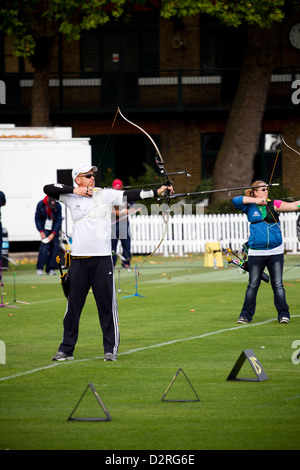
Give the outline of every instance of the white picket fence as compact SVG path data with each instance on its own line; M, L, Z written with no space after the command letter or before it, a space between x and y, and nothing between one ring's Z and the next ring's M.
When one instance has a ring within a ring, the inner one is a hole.
M206 242L215 241L220 241L221 249L230 246L234 250L240 250L243 244L248 240L249 230L249 224L244 214L220 214L216 215L175 215L170 217L164 239L157 252L166 256L173 254L180 256L190 253L204 253ZM130 220L131 247L132 254L146 254L152 252L156 247L160 241L165 230L165 224L161 215L154 215L150 216L146 215L131 215ZM299 214L295 212L290 213L282 213L280 216L281 225L284 241L285 250L292 253L299 253L300 249L300 244L297 238L296 222ZM121 252L121 245L119 242L117 251Z

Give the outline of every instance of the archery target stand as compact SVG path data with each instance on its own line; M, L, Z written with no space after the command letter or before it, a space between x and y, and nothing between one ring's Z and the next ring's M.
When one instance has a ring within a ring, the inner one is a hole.
M200 400L190 381L187 376L184 372L182 368L179 368L168 386L161 400L161 401L168 402L200 402ZM196 398L184 399L179 399L175 398L171 399L166 397L174 383L181 371L186 380L190 390L192 390L193 396Z
M260 382L268 380L268 378L259 361L254 353L251 349L243 350L236 362L228 377L227 376L227 381L243 381ZM257 377L251 378L236 378L246 360L249 362L256 376Z
M136 290L135 294L124 296L126 297L122 297L122 299L124 299L134 297L138 297L142 298L146 296L144 296L139 294L138 291L138 285L137 276L138 278L137 266L135 266L135 290Z
M1 292L1 299L0 308L21 308L17 306L7 305L9 304L4 304L3 299L3 286L4 288L3 279L2 269L1 258L0 261L0 274Z
M100 421L104 422L105 421L110 421L113 419L112 418L100 397L93 384L89 383L73 410L68 419L68 421L91 421L95 422ZM92 392L97 401L105 415L104 417L77 417L73 416L79 405L86 394L88 390L89 388Z
M20 300L17 300L16 295L16 274L14 271L13 274L14 282L13 280L14 288L14 298L13 302L18 303L29 305L31 304L29 302L25 302ZM12 307L15 308L20 308L18 307ZM8 306L10 305L9 303Z

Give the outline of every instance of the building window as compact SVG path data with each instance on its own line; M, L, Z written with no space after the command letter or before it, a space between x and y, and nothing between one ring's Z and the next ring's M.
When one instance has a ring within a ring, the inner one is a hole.
M3 72L8 73L18 73L19 71L20 59L17 57L13 55L14 49L13 43L13 39L11 37L5 36L7 37L2 36L1 45L1 54L2 58L1 60Z
M135 12L132 16L130 20L122 20L111 22L93 31L86 31L82 33L81 42L81 68L82 72L110 72L137 71L156 70L159 66L159 17L158 12L146 12Z
M212 178L213 174L214 166L223 140L224 134L222 133L208 133L206 134L202 134L202 178Z
M244 26L236 28L232 27L225 27L216 19L207 15L201 15L200 20L200 36L201 46L200 48L202 73L208 75L214 75L221 76L221 98L223 103L230 103L234 98L238 84L240 71L246 47L246 30Z
M219 20L207 15L200 15L200 30L201 52L201 67L205 70L211 71L224 68L241 68L246 46L246 29L244 25L237 28L233 27L227 27L221 24Z

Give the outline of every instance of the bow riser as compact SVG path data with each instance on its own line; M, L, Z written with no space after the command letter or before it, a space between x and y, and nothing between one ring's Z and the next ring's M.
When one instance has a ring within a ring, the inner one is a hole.
M227 257L228 262L238 266L241 269L245 272L247 272L249 273L248 265L246 261L242 263L237 260L233 260L229 257ZM263 272L261 276L261 278L264 282L269 283L269 275L264 272Z

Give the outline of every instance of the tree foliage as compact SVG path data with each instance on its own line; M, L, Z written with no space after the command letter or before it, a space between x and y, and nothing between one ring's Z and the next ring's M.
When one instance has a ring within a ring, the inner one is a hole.
M79 39L82 30L88 30L104 24L113 18L117 18L123 13L126 0L53 0L0 0L0 30L4 32L7 36L14 38L14 52L15 56L30 57L34 55L37 42L40 38L51 38L57 36L58 32L64 34L68 40L74 40Z
M159 2L155 0L136 0L132 2L125 0L25 0L0 0L0 31L9 36L14 38L14 52L15 56L30 57L34 55L37 39L54 37L59 33L64 34L68 40L79 39L82 31L92 29L104 24L114 18L118 18L135 4L140 4L159 9L162 16L166 18L191 16L205 13L219 19L221 23L228 26L237 27L243 23L256 24L263 28L269 27L273 22L279 22L284 19L286 6L299 6L298 0L163 0Z
M279 22L283 20L284 16L284 6L287 0L198 0L163 0L162 14L166 19L175 16L183 17L188 16L192 16L203 13L213 16L219 19L222 24L229 26L238 27L243 23L256 24L263 28L269 27L274 21Z

